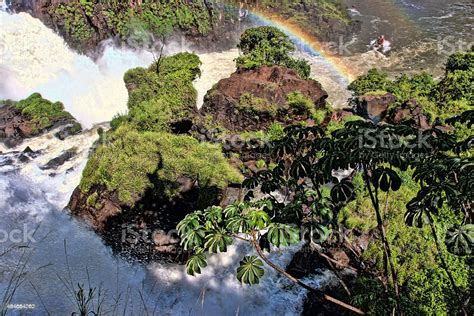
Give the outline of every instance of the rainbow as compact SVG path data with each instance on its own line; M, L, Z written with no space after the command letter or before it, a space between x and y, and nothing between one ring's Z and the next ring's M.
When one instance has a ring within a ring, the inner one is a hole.
M285 33L291 38L297 40L298 44L302 44L307 51L314 55L321 57L328 66L347 84L353 81L358 75L347 65L343 62L339 56L330 53L325 50L325 45L318 39L314 36L310 34L295 23L289 20L286 20L275 14L268 13L261 10L253 10L249 10L249 14L258 19L264 24L267 25L277 27Z

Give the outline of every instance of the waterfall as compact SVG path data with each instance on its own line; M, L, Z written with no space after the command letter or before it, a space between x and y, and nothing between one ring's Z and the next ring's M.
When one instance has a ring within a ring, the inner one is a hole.
M25 262L24 280L10 304L34 304L34 314L45 314L44 304L50 314L69 314L74 311L69 282L77 289L77 283L101 291L105 312L112 314L138 315L155 310L159 314L227 315L246 314L272 315L299 314L307 292L267 267L260 285L251 287L240 284L234 275L242 255L253 252L246 245L234 244L227 253L210 256L208 266L199 277L188 276L181 265L156 263L145 266L129 262L112 254L99 237L85 225L78 222L62 211L74 188L78 185L91 147L98 137L96 130L98 123L108 121L116 114L126 112L127 92L122 76L128 68L148 65L154 60L150 53L114 47L107 43L103 55L95 62L86 56L73 52L60 37L37 20L24 13L10 15L2 11L0 15L0 98L21 99L36 91L51 100L63 102L67 110L88 129L84 132L61 141L54 137L54 131L33 139L28 139L20 146L11 150L1 147L0 162L0 232L16 230L35 230L34 242L17 244L0 243L0 254L7 250L6 254L0 256L0 279L0 298L5 292L10 279L15 277L14 268ZM198 106L202 105L204 95L216 82L232 73L235 68L233 60L238 54L236 50L219 53L199 54L202 61L202 76L194 82L198 92ZM74 147L77 155L56 169L47 171L43 168L49 160ZM270 257L276 264L285 267L301 245L282 251L275 251ZM304 280L316 286L334 281L334 277L325 271L322 275ZM185 47L169 45L167 51L172 53L187 49ZM29 146L35 153L25 160L22 151Z

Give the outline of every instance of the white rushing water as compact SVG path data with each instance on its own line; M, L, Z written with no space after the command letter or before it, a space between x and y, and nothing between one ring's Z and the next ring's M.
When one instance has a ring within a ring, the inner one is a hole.
M95 123L110 121L115 114L126 112L128 95L122 76L128 69L140 66L147 67L153 60L153 55L148 52L115 47L106 44L103 54L96 63L88 57L69 50L63 39L47 28L38 20L25 13L11 15L0 11L0 78L0 99L22 99L34 92L40 92L45 98L55 101L59 100L65 104L66 109L86 127L90 127ZM198 106L202 105L205 93L217 80L229 76L235 69L233 60L239 55L236 49L229 52L201 54L202 68L202 76L196 82L199 98ZM165 53L170 54L186 50L185 46L172 43L167 45Z
M105 314L140 315L144 314L177 315L189 314L196 315L293 315L301 312L306 291L268 269L261 284L250 288L242 285L235 279L235 271L242 255L248 252L244 245L233 245L227 253L213 256L209 260L209 267L197 278L187 276L183 266L157 263L144 266L127 262L113 255L98 236L84 225L75 221L62 211L74 189L78 184L91 147L98 137L96 127L62 141L54 137L54 131L26 142L11 151L1 147L0 164L0 233L18 230L28 233L37 229L33 241L0 242L0 298L11 294L10 281L22 281L12 299L0 302L0 311L4 302L15 304L34 304L33 314L65 315L75 310L71 289L77 290L79 284L97 289L95 299L102 299ZM127 92L122 79L124 72L129 68L148 65L153 59L149 53L116 48L108 46L97 62L69 50L63 40L39 21L26 14L9 15L0 11L0 98L22 99L33 92L39 92L49 99L63 102L65 106L85 127L90 128L101 122L110 120L115 114L126 112ZM238 55L236 49L229 52L202 54L202 76L195 82L201 104L205 92L220 79L229 75L234 69L233 59ZM43 168L50 160L73 148L77 151L76 155L57 169L47 170ZM286 266L299 247L293 247L290 251L274 252L271 257L280 266ZM334 277L326 272L306 281L317 287L331 281ZM21 154L29 146L36 154ZM19 274L16 267L24 267ZM14 313L20 310L9 310Z

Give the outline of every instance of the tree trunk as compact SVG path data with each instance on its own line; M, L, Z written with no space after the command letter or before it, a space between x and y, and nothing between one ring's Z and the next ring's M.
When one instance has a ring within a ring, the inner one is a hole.
M446 261L444 259L444 255L443 257L441 246L439 242L434 224L431 215L428 214L428 217L431 230L434 238L438 253L442 266L447 274L453 289L454 293L458 293L458 290L453 277L448 268Z
M389 243L387 239L382 217L380 211L379 203L378 198L378 194L375 196L371 186L370 179L368 174L367 165L363 165L366 185L368 189L370 197L376 213L377 223L378 229L380 233L384 248L384 256L386 256L390 266L391 276L397 302L399 314L402 314L401 307L401 303L398 285L398 280L396 271Z

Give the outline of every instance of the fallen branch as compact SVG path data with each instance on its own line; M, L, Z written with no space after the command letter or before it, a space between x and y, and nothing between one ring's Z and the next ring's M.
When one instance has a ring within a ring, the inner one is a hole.
M341 301L333 297L326 294L325 293L306 284L300 280L294 277L280 267L276 265L267 258L263 252L256 238L254 233L251 241L261 259L268 265L286 277L293 282L308 290L309 291L314 293L333 303L353 312L360 315L366 314L361 310L355 307Z

